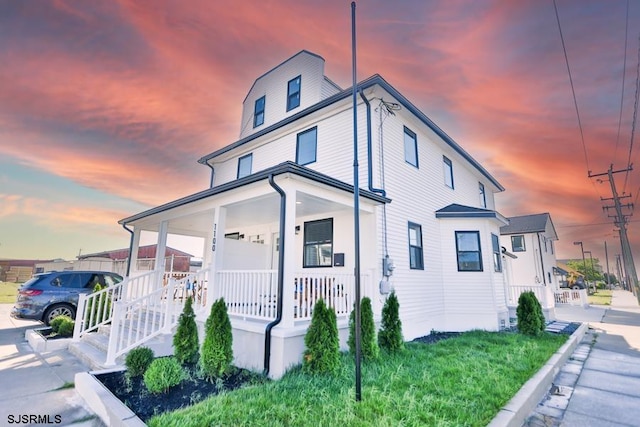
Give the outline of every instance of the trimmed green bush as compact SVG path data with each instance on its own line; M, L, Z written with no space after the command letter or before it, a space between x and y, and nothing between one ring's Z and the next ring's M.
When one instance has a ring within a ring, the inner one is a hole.
M311 323L305 336L305 342L306 348L303 359L303 370L310 373L317 374L332 374L336 372L339 366L340 357L339 344L339 339L335 312L332 308L327 308L323 300L319 299L314 305Z
M73 331L75 326L74 320L68 316L64 315L58 315L50 322L50 326L53 332L63 337L69 337L73 335Z
M381 328L378 334L378 341L380 348L390 353L398 352L404 348L404 340L402 332L402 325L399 316L399 303L395 292L392 292L386 300L382 310L382 315Z
M125 365L127 369L127 374L131 377L135 377L143 375L153 361L155 356L153 350L145 346L141 346L133 349L128 352L125 359Z
M174 354L177 360L182 364L189 363L197 363L199 354L199 344L197 326L195 320L195 314L192 305L192 298L188 297L180 317L177 329L173 339Z
M96 299L89 299L85 316L85 321L88 325L92 318L93 322L90 326L96 325L100 323L105 319L109 317L111 308L111 296L107 293ZM98 283L96 283L93 289L92 294L100 291L105 288Z
M233 358L232 341L232 330L225 303L223 298L220 298L212 305L210 314L205 323L205 338L201 349L200 364L202 370L206 378L210 380L221 376L230 370Z
M376 337L376 331L372 308L371 299L367 297L361 299L360 309L361 323L361 354L364 360L373 360L378 358L379 354L379 349ZM348 344L350 353L355 355L356 351L355 340L355 302L354 307L350 315L349 324L349 333Z
M143 380L148 391L155 394L160 393L166 393L170 388L179 384L186 376L182 365L173 357L164 357L153 360L144 374Z
M546 326L545 320L541 306L533 291L522 292L519 298L516 312L517 316L517 327L520 332L526 335L537 336L541 335L544 331Z

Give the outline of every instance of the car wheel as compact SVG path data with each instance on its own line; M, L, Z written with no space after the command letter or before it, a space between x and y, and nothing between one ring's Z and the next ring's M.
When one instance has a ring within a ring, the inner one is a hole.
M575 285L571 288L574 290L579 290L581 289L580 286L576 285Z
M75 318L75 309L71 306L67 304L58 304L50 307L46 310L45 314L43 319L45 324L48 326L53 319L58 316L63 315L68 316L73 319Z

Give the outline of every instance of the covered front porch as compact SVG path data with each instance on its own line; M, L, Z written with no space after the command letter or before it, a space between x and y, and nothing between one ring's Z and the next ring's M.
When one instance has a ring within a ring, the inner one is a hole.
M160 326L143 328L155 332L141 334L134 340L111 339L109 350L113 360L144 341L146 337L155 333L171 333L187 296L193 296L202 340L204 323L214 301L223 297L234 329L234 365L268 373L271 378L278 378L291 366L300 362L304 347L304 337L317 301L321 298L336 311L342 345L346 345L348 318L355 299L353 194L351 186L292 163L286 163L276 167L150 210L120 221L132 234L131 253L136 255L142 233L156 233L158 246L155 272L130 271L114 304L112 332L132 330L124 324L154 317L133 312L135 306L166 314ZM377 235L377 206L389 200L363 190L360 202L361 252L361 295L371 297L376 313L381 309L377 285L379 251ZM188 236L199 241L203 248L203 269L184 277L173 277L167 274L163 255L169 236ZM129 265L136 266L135 256Z

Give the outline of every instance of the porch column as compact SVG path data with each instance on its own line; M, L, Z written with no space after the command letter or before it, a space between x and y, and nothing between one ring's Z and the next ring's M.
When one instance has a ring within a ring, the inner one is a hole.
M136 276L138 273L138 257L139 247L140 243L141 231L138 227L134 227L133 234L133 242L130 255L129 253L130 263L130 269L129 276Z
M162 286L162 277L165 271L165 263L166 243L168 231L168 221L162 221L159 226L155 262L155 267L154 269L157 273L156 286Z
M286 195L284 234L282 241L284 241L285 245L283 254L284 258L284 263L282 272L284 285L282 298L283 300L283 307L282 320L279 326L289 328L294 326L294 296L295 286L294 281L295 277L296 253L296 241L295 237L296 215L296 197L297 193L291 180L287 179L276 183L282 188Z
M224 237L226 225L226 217L227 211L226 207L219 207L215 208L211 235L210 246L207 250L208 254L206 258L210 259L209 284L207 288L207 301L209 306L215 302L220 297L220 293L216 283L216 275L218 271L222 269L224 250Z

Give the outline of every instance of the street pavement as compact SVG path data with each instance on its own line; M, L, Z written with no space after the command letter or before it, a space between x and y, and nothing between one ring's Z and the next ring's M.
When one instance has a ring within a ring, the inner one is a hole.
M531 427L579 426L581 427L640 426L640 307L636 298L630 291L614 290L611 306L591 306L585 309L579 307L563 306L555 307L558 320L588 323L589 328L581 343L554 379L554 383L549 392L524 424Z
M14 319L9 316L13 304L0 304L0 425L14 426L30 426L47 425L83 427L105 426L91 411L84 406L84 402L73 387L74 377L77 372L84 372L88 370L77 358L65 350L61 350L39 353L33 351L25 338L25 331L42 325L40 322Z

